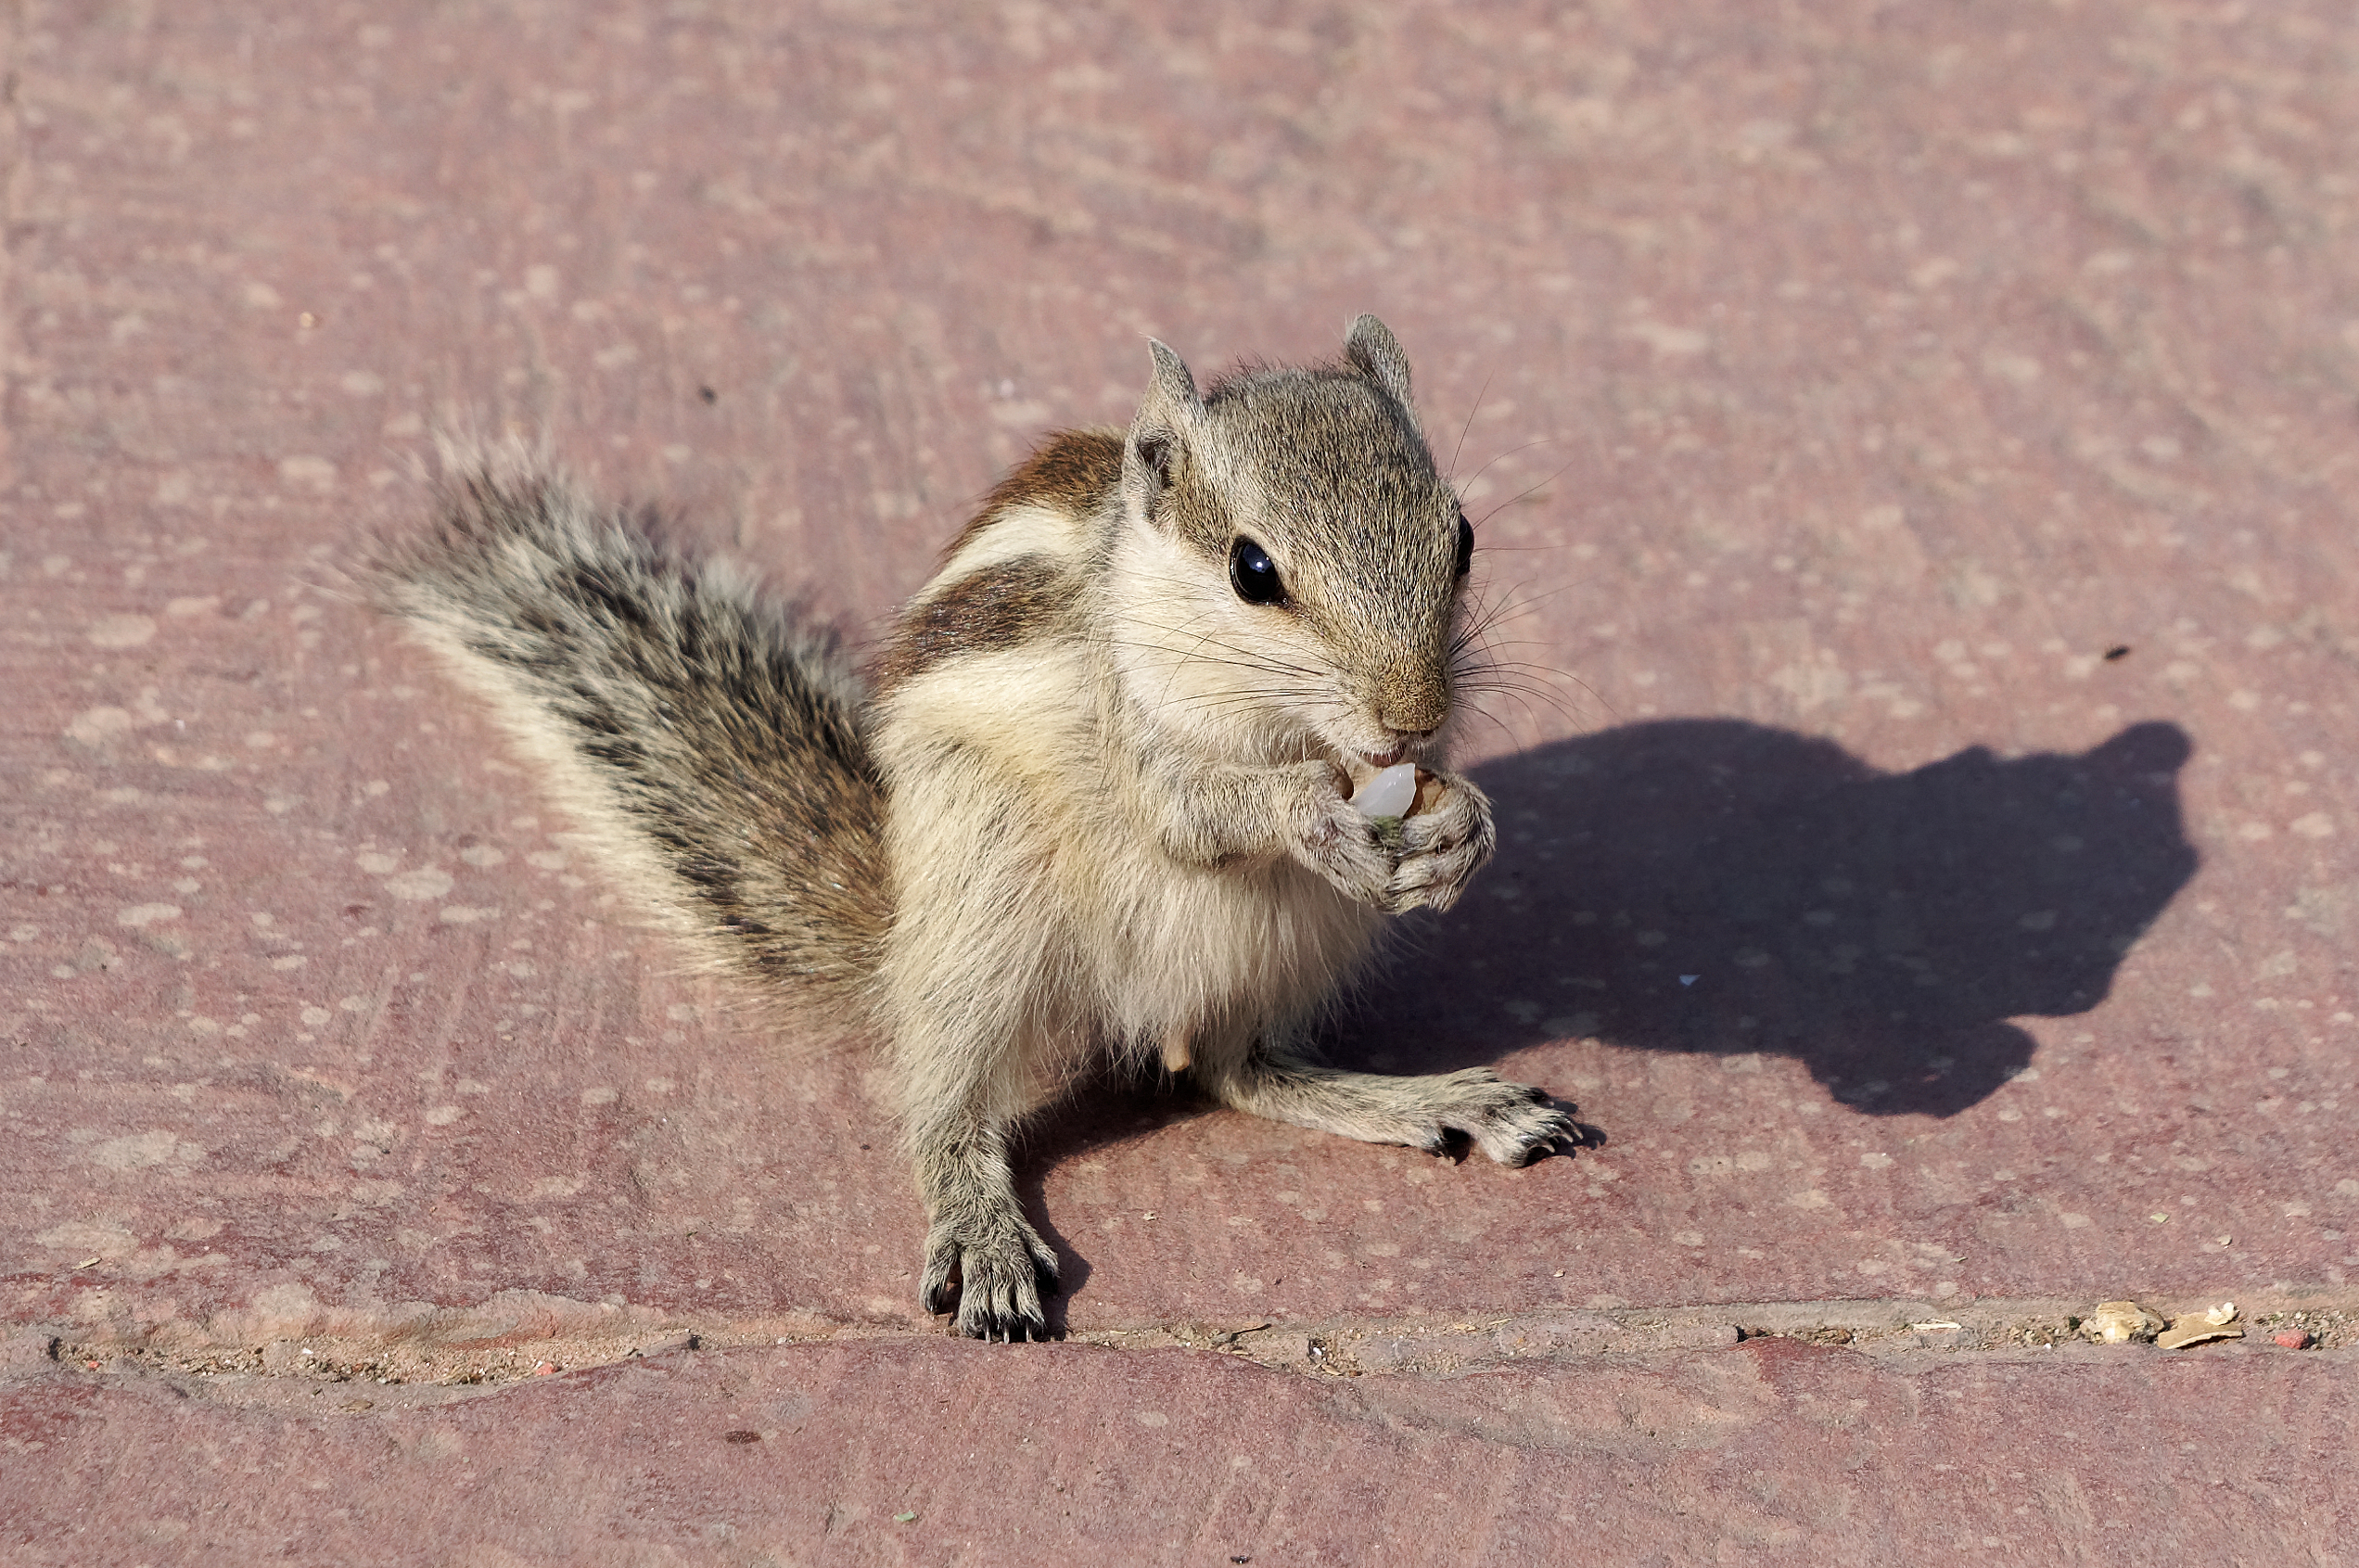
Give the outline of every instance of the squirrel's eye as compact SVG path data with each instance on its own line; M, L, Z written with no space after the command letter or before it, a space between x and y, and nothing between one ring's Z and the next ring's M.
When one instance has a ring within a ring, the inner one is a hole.
M1457 550L1455 565L1456 576L1462 578L1469 573L1474 542L1472 527L1460 512L1458 521Z
M1282 604L1286 598L1286 592L1276 567L1263 548L1249 538L1239 537L1235 542L1231 554L1230 573L1231 583L1239 597L1249 603L1263 605Z

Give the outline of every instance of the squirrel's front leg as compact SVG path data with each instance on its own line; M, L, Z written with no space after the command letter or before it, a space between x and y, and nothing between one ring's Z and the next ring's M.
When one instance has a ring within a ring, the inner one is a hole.
M1454 774L1435 773L1419 796L1431 803L1402 820L1401 851L1382 907L1394 913L1422 906L1443 911L1451 907L1495 849L1498 837L1488 797L1469 781Z
M1165 845L1176 857L1202 864L1286 854L1357 901L1395 914L1422 906L1444 910L1454 904L1496 847L1496 831L1488 797L1463 776L1435 772L1421 789L1422 808L1404 819L1397 847L1387 848L1371 822L1350 803L1348 775L1333 762L1314 761L1273 768L1216 767L1192 779L1164 776Z
M1166 770L1142 780L1166 850L1182 862L1208 866L1290 858L1316 873L1348 898L1375 908L1388 908L1389 888L1398 868L1400 855L1381 844L1371 822L1348 802L1349 777L1340 766L1315 760L1274 767L1216 765L1190 774Z

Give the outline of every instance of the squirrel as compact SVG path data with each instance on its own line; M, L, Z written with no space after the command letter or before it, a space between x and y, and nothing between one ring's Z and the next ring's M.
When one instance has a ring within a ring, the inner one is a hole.
M1201 390L1177 353L1151 340L1152 377L1130 427L1056 432L991 491L863 670L735 567L673 554L628 514L601 508L548 468L515 454L456 461L429 528L380 547L370 572L376 599L478 690L622 879L705 957L783 1001L852 1011L882 1036L926 1220L920 1300L971 1338L1042 1338L1057 1258L1020 1209L1009 1160L1016 1128L1105 1055L1182 1074L1226 1106L1315 1129L1438 1152L1461 1134L1499 1163L1522 1165L1576 1141L1575 1127L1545 1092L1477 1069L1419 1077L1341 1071L1309 1058L1307 1031L1372 955L1386 914L1454 904L1496 847L1489 801L1445 761L1456 691L1477 658L1466 591L1474 535L1422 434L1404 351L1377 317L1357 317L1335 364L1239 368ZM1419 808L1384 834L1352 805L1355 782L1407 760L1419 765Z

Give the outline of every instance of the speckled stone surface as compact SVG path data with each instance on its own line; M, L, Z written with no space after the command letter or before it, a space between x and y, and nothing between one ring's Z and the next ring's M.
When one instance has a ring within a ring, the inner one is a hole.
M11 1330L252 1339L478 1308L508 1292L657 1322L908 1332L920 1221L851 1036L765 1037L616 900L478 710L355 600L341 574L369 532L414 520L437 428L538 439L612 496L660 504L861 639L918 582L968 506L1043 427L1128 417L1153 332L1196 364L1330 354L1352 312L1379 311L1411 353L1426 422L1468 494L1502 676L1467 737L1506 835L1468 905L1418 928L1334 1043L1338 1058L1404 1068L1490 1063L1577 1103L1600 1146L1520 1172L1340 1143L1117 1085L1043 1122L1021 1181L1066 1261L1068 1329L1776 1301L2352 1293L2359 1228L2359 25L2338 5L1658 6L1108 9L372 4L253 20L236 7L25 5L0 19L16 86L0 109L0 1310Z
M136 1562L984 1563L1031 1561L1226 1564L1487 1563L1571 1558L1641 1565L1734 1562L1868 1564L1935 1553L2035 1563L2346 1562L2359 1516L2348 1481L2311 1444L2357 1416L2348 1359L2323 1376L2312 1358L2249 1356L2201 1364L2088 1349L2038 1365L1986 1363L1906 1372L1784 1340L1689 1357L1502 1370L1452 1379L1325 1382L1262 1371L1213 1355L916 1343L673 1357L555 1379L495 1397L409 1411L381 1410L346 1383L293 1395L267 1409L174 1397L150 1384L36 1383L0 1389L0 1432L42 1447L0 1451L9 1561L32 1565ZM2217 1400L2255 1418L2223 1434Z

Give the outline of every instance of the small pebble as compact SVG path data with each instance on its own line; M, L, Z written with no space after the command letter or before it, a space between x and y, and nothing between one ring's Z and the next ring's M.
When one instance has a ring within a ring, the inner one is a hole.
M2164 1327L2162 1320L2147 1312L2136 1302L2125 1299L2101 1303L2084 1318L2081 1330L2084 1336L2110 1344L2120 1344L2150 1339Z
M2284 1348L2297 1350L2306 1348L2310 1342L2310 1337L2306 1332L2295 1329L2280 1331L2272 1335L2274 1343Z

